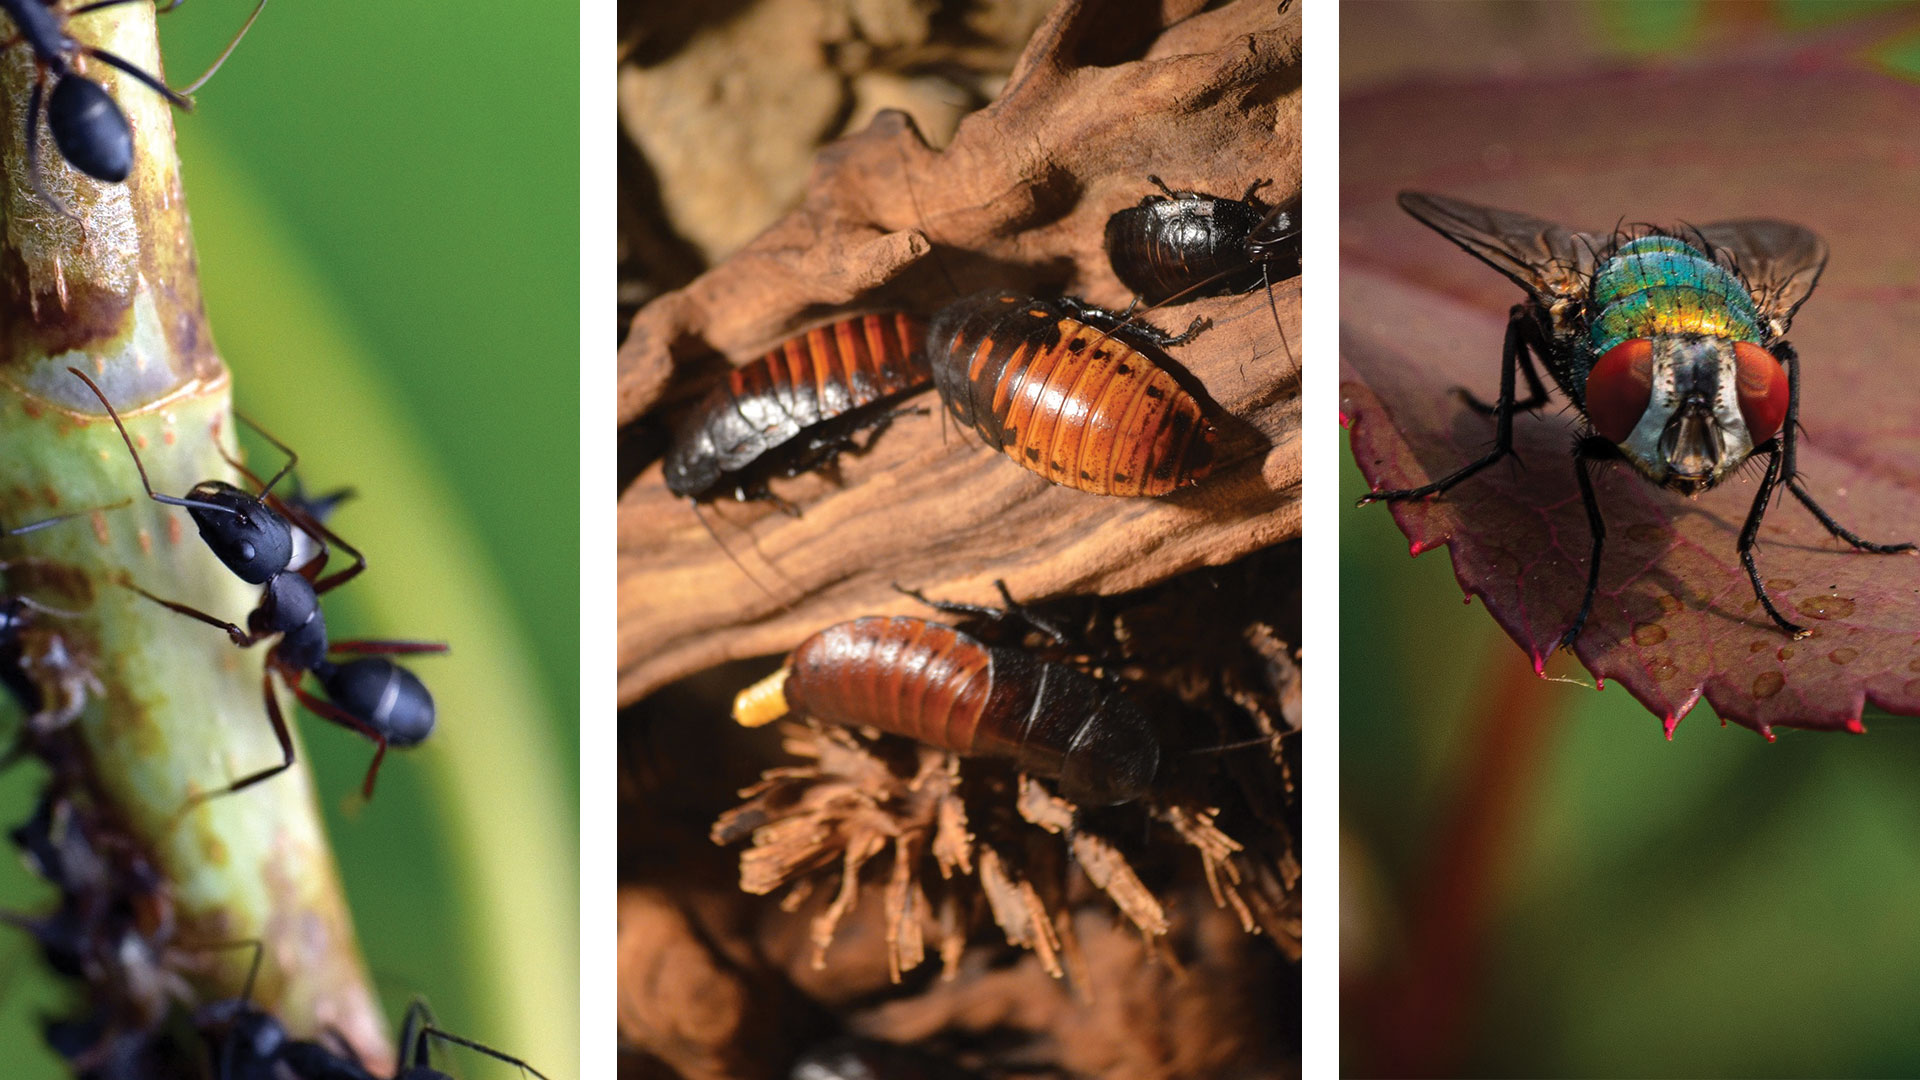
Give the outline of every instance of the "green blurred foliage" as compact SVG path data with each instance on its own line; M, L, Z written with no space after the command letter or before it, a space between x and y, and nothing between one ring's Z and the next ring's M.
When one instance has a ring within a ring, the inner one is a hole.
M371 754L367 742L302 714L300 719L375 983L395 1020L410 995L427 994L445 1027L527 1057L557 1079L577 1073L577 1002L523 996L527 987L577 987L578 600L578 9L499 4L457 7L346 0L319 5L278 0L199 98L195 114L175 116L211 324L233 370L239 406L295 443L312 486L356 485L367 497L339 512L337 527L370 554L368 574L327 602L334 636L409 636L452 640L456 653L412 665L443 698L461 670L463 630L482 656L510 658L483 677L511 680L501 716L444 716L436 741L459 740L462 724L517 725L538 753L480 775L444 777L451 755L434 744L387 758L375 803L342 816L337 801L355 788ZM513 946L550 966L503 970L506 944L477 935L484 898L457 852L490 827L533 831L561 872L532 871L523 885L544 913ZM63 1075L39 1044L36 1016L62 998L19 937L0 943L0 1070L10 1077ZM252 5L199 0L162 19L162 43L175 84L196 76L246 16ZM545 796L545 815L500 822L452 819L447 784L495 792L523 783ZM369 387L409 452L397 461L368 458L366 441L324 438L329 428L351 429L360 388ZM384 534L453 535L471 555L450 566L382 563ZM451 625L441 609L385 615L428 581L459 589L478 626ZM413 528L406 508L379 508L379 491L406 482L439 495L432 529ZM0 778L0 822L24 819L40 779L30 766ZM0 906L43 908L50 891L0 859ZM495 1031L504 1016L542 1030L544 1057ZM517 1075L460 1052L448 1056L463 1076Z

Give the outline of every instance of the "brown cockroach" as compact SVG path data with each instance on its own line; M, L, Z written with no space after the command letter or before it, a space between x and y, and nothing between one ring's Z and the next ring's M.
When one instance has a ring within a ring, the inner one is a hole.
M934 382L951 416L1023 466L1054 483L1101 495L1159 496L1198 482L1210 469L1217 432L1196 398L1136 342L1168 347L1189 341L1206 323L1198 318L1183 335L1173 336L1068 298L1042 300L1007 292L987 292L959 301L937 314L929 331L928 356Z
M947 625L909 616L870 616L831 626L802 642L783 669L738 695L733 716L743 726L760 726L790 711L828 723L867 727L917 740L963 756L1002 757L1027 774L1058 779L1062 796L1086 808L1134 801L1148 792L1161 763L1160 739L1144 711L1123 691L1064 664L1043 659L1022 648L988 645Z
M863 429L883 430L901 411L886 407L925 388L931 378L924 361L925 322L907 313L887 312L846 317L792 337L762 357L733 370L722 384L679 419L665 458L663 475L670 492L700 500L714 498L731 485L733 498L779 500L764 488L768 475L792 476L821 466L854 444L852 435Z

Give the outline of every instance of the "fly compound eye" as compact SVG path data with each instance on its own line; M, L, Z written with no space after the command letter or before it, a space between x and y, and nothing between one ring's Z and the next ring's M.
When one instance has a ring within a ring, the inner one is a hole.
M1612 348L1598 360L1590 373L1585 388L1586 412L1597 433L1614 443L1623 443L1636 427L1650 402L1653 350L1650 338L1628 339Z
M1748 342L1737 342L1735 346L1738 403L1752 443L1757 446L1774 436L1782 428L1790 398L1789 381L1786 371L1773 355L1759 346Z

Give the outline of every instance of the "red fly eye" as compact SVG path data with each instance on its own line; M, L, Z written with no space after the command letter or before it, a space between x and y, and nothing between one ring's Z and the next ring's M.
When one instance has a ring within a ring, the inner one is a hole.
M1599 435L1615 443L1624 442L1638 424L1650 401L1653 350L1651 339L1637 338L1627 340L1612 348L1598 360L1588 376L1585 390L1587 415Z
M1779 431L1785 419L1790 397L1788 374L1775 357L1760 346L1746 342L1736 342L1735 347L1737 370L1737 393L1739 406L1754 445L1763 443Z

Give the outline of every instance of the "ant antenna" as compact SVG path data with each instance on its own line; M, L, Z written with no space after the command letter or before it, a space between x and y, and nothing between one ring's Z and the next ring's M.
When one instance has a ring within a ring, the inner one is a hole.
M177 92L184 96L191 95L207 83L233 53L259 16L266 5L267 0L259 0L253 12L208 69L197 79ZM157 14L172 10L185 0L173 0L166 8L158 9Z
M13 536L22 535L37 531L65 521L89 515L97 510L105 510L121 508L130 504L132 499L128 498L115 503L100 507L68 512L5 530L0 530L0 536Z
M188 499L156 493L153 489L143 463L116 411L97 384L78 368L68 367L69 371L85 383L106 409L134 460L148 497L154 501L169 505L210 510L237 515L238 511L230 507L204 501Z

